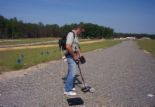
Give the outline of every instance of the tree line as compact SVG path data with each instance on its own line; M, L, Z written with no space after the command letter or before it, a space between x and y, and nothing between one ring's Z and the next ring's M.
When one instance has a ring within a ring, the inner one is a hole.
M155 35L153 34L144 34L126 33L117 33L113 31L115 30L109 27L102 26L95 24L89 23L85 23L81 22L78 24L74 23L72 24L68 24L61 26L60 26L56 24L48 24L44 25L42 22L36 23L25 23L22 21L17 19L16 17L9 19L6 18L1 15L0 16L0 39L8 39L25 38L33 38L50 37L61 37L67 35L68 32L72 30L75 26L80 25L85 29L85 31L82 35L81 37L86 38L109 38L132 37L140 38L145 37L149 37L153 39L155 39Z
M64 36L76 26L80 24L85 30L85 31L82 35L83 38L111 38L113 36L114 30L112 28L103 26L100 26L96 24L89 23L85 23L81 22L78 24L74 23L72 24L68 24L61 26L60 26L56 24L48 24L44 25L42 22L36 23L24 23L23 21L19 20L15 17L10 19L8 19L2 16L0 16L0 38L3 39L7 39L24 38L33 38L50 37L60 37Z

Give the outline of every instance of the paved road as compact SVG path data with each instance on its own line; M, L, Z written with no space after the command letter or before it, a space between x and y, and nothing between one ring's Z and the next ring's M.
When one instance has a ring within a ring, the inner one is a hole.
M150 94L155 94L155 59L152 55L144 53L143 50L140 50L134 41L126 41L107 49L90 52L86 53L85 56L87 60L87 63L81 66L85 79L89 85L93 86L96 89L95 93L84 93L80 91L81 84L77 84L76 88L78 95L74 97L69 97L63 96L63 85L62 87L63 82L61 78L64 76L65 72L62 73L61 66L61 61L50 62L45 64L38 65L28 69L15 72L8 74L4 74L0 76L0 107L68 107L68 102L76 104L73 99L80 99L83 101L83 105L79 105L76 107L155 107L155 96L147 96ZM80 80L80 77L77 78Z

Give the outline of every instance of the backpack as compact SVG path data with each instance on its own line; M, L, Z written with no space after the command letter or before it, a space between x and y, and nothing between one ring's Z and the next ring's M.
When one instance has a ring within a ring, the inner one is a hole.
M67 35L63 37L59 40L58 44L59 42L59 47L61 51L66 51L66 47ZM74 37L75 40L75 34L72 30L71 32L73 33Z

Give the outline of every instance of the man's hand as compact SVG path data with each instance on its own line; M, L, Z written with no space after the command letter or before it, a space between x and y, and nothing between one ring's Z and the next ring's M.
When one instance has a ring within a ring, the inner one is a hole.
M79 64L79 56L77 55L76 54L73 58L76 64Z
M73 59L76 60L74 61L79 60L79 56L76 54L74 54Z

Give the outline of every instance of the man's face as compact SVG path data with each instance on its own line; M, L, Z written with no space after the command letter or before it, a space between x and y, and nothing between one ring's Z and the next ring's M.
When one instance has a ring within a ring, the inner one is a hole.
M81 28L77 28L77 33L78 35L81 34Z

